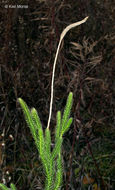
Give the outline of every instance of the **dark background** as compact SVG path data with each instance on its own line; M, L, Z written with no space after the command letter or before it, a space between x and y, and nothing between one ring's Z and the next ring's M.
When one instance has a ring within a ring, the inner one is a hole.
M30 108L35 106L41 119L44 130L47 124L49 109L52 71L56 50L62 30L68 25L83 19L84 17L89 16L87 22L69 31L62 44L56 68L55 78L54 93L53 111L50 129L52 132L52 143L54 138L54 134L56 113L59 110L63 111L68 94L71 90L74 95L74 101L71 115L75 119L69 131L65 134L62 149L64 168L63 184L62 189L81 190L89 189L96 190L106 189L113 190L115 189L115 90L115 48L114 44L115 40L115 29L114 25L115 17L115 6L114 1L110 0L53 0L46 0L6 1L1 0L0 7L0 135L0 183L5 178L6 183L9 187L10 182L15 183L18 190L32 190L43 189L45 178L39 156L17 100L20 97L24 99ZM6 3L8 5L28 5L28 9L5 8Z

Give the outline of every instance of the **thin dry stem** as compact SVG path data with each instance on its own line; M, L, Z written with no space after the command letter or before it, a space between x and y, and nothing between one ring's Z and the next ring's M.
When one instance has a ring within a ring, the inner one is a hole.
M72 24L71 24L64 29L61 34L59 43L57 49L55 58L53 66L52 80L51 85L51 92L50 107L49 116L47 126L48 129L50 125L52 111L53 99L53 95L54 83L55 69L58 56L60 48L61 43L64 38L64 37L68 31L75 27L80 25L86 22L88 18L89 17L85 17L84 19L78 22L76 22Z

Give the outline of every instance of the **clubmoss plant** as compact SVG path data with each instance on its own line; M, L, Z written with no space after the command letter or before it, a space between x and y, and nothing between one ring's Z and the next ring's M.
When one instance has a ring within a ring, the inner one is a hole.
M30 111L24 100L20 98L18 98L18 100L23 111L25 118L25 119L33 137L38 151L41 159L44 170L44 172L46 179L45 186L45 190L59 190L61 186L62 182L63 172L62 158L61 149L63 140L63 136L69 129L73 119L70 116L70 112L72 107L73 97L73 93L71 92L69 93L64 111L63 116L61 116L61 112L59 110L57 113L56 123L55 134L55 145L53 150L51 152L51 136L49 128L50 124L51 117L52 111L53 99L54 79L55 73L55 69L61 43L64 37L69 30L85 22L89 18L87 17L81 21L71 24L64 29L60 37L60 40L58 45L56 54L53 67L52 79L51 88L51 96L48 123L44 133L40 119L37 112L35 108L32 108ZM9 188L5 186L6 185L0 183L0 188L3 190L16 190L15 184L11 184Z
M61 149L63 138L64 133L68 130L72 122L72 118L70 117L69 119L70 111L72 106L73 96L72 92L70 92L68 97L67 101L62 118L61 120L61 113L59 110L57 113L57 120L55 132L55 146L53 150L51 152L51 136L49 128L46 128L44 134L40 119L35 108L32 108L31 112L28 108L28 107L24 101L20 98L18 99L24 114L25 118L26 121L29 127L33 137L38 151L42 162L46 177L45 190L58 190L61 184L62 180L63 173L62 164L61 153Z

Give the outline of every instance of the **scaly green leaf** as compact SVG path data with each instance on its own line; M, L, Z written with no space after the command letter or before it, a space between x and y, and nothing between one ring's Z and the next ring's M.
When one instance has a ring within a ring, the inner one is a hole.
M57 113L57 119L55 133L55 144L60 136L61 128L61 112L59 110Z

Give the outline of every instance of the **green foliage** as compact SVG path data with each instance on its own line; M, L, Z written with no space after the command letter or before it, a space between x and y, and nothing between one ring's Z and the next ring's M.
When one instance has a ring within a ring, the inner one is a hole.
M72 92L70 92L67 100L63 116L61 121L61 113L59 110L57 113L57 122L55 132L55 146L51 153L51 136L49 128L46 128L45 130L45 134L44 134L40 120L40 119L35 108L31 108L33 109L30 111L26 103L20 98L18 99L24 114L25 118L26 121L33 137L42 162L45 173L46 179L45 186L45 190L58 190L60 187L62 183L63 171L62 161L61 154L61 148L63 140L63 138L62 138L64 134L69 128L72 122L72 118L69 118L70 113L72 105L73 96ZM10 190L4 184L0 184L0 186L2 189L3 190ZM11 184L10 186L12 190L16 190L16 188L14 184Z
M14 184L12 183L10 184L10 188L6 187L5 185L0 183L0 188L3 190L17 190Z
M62 173L63 175L62 164L61 155L59 152L57 160L57 170L56 177L54 185L54 190L58 190L61 185L62 181Z
M12 190L16 190L16 188L14 184L12 182L10 186Z
M0 184L0 188L2 188L2 190L9 190L9 188L7 188L4 184Z
M73 95L74 94L70 93L69 94L66 105L64 111L64 115L63 113L61 128L62 126L61 131L61 136L63 136L63 135L69 128L72 122L72 118L71 117L69 122L69 117L72 105Z
M72 92L70 92L68 97L67 102L65 107L63 116L61 121L61 113L59 110L57 113L57 121L55 133L55 146L52 152L51 151L51 137L49 128L46 128L45 130L45 134L44 134L41 123L39 117L35 108L32 109L31 112L29 111L28 107L24 101L20 98L18 99L21 106L27 123L29 127L36 144L38 152L39 152L42 163L44 168L46 179L45 186L45 190L58 190L61 184L62 180L63 172L62 168L61 153L61 147L63 140L62 136L64 135L64 134L69 128L72 122L72 118L69 118L70 112L71 111L73 95Z
M61 125L61 112L59 110L57 113L57 122L55 130L55 143L56 143L60 135Z

